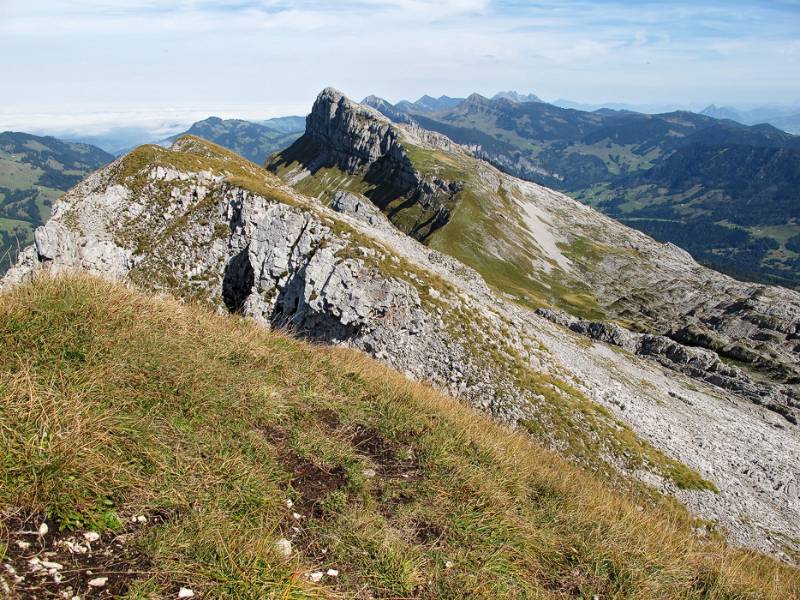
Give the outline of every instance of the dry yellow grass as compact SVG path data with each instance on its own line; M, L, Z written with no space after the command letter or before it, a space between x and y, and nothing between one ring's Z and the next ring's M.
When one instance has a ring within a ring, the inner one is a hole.
M127 592L132 599L168 594L175 581L186 581L210 598L308 597L547 598L800 598L799 571L765 557L697 537L685 511L637 506L637 499L612 490L558 456L426 386L415 384L357 352L309 345L248 323L166 298L157 299L85 276L41 279L0 294L0 512L47 513L67 527L113 528L131 514L167 514L167 521L138 530L133 543L152 565ZM273 543L295 524L284 502L289 497L304 515L290 560L276 554ZM340 576L312 584L303 573L334 567Z

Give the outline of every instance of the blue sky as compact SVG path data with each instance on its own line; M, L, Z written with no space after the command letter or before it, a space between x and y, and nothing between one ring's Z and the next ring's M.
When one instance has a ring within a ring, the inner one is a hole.
M699 107L709 102L735 105L800 102L800 0L769 2L720 1L710 2L687 1L637 2L571 0L532 2L517 0L342 0L338 2L271 0L0 0L0 81L4 82L0 128L46 122L57 124L138 119L180 120L210 114L251 118L306 112L318 90L331 84L358 100L371 92L393 101L428 94L465 95L474 91L489 95L505 89L533 92L546 99L566 98L583 102L673 103Z

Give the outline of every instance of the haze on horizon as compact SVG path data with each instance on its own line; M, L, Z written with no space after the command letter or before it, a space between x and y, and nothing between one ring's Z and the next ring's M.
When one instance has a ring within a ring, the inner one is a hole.
M339 2L270 0L77 0L73 2L2 0L0 11L0 75L6 95L0 113L0 129L50 129L127 124L184 122L214 114L225 117L259 118L306 113L319 89L331 84L357 100L372 92L394 102L427 94L461 96L476 92L491 96L499 90L513 89L551 101L562 98L592 104L616 102L684 106L698 110L709 103L740 106L800 103L800 1L792 0L770 2L670 0L663 2L472 0L343 0Z

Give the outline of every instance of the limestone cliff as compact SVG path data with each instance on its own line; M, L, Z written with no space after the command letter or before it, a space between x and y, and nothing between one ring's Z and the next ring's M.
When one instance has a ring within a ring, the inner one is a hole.
M394 127L375 110L353 102L332 88L326 88L317 98L307 119L305 134L286 150L272 158L268 163L269 170L280 173L296 186L312 175L323 176L329 169L336 169L358 178L361 192L382 209L398 228L418 239L424 240L448 221L454 206L454 197L459 189L458 183L436 176L426 176L414 166L403 140L421 142L420 138L430 143L434 138L451 150L457 146L444 137L417 129L415 136L410 136ZM318 197L336 191L335 187L322 186L314 190L304 190Z

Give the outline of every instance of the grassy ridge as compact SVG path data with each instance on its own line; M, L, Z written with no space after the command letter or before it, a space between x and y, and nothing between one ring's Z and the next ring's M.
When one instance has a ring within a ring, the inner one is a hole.
M800 594L799 572L768 559L695 537L686 513L641 507L545 450L426 387L411 382L355 352L309 345L236 319L167 299L152 299L118 286L83 277L40 280L0 294L0 509L49 513L67 526L113 527L131 514L169 514L167 521L138 531L132 541L153 565L128 592L130 598L163 593L177 576L211 597L245 598L330 596L471 597L789 598ZM338 568L340 577L313 585L303 574L310 569ZM293 535L294 553L288 560L274 551L274 540ZM304 518L296 522L284 503L288 497Z

